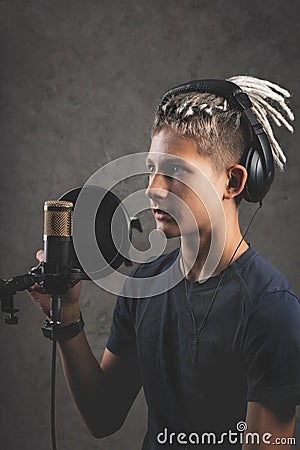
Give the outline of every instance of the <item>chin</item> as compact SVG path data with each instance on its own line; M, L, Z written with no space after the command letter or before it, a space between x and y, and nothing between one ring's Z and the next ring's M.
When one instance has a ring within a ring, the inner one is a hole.
M180 237L181 235L180 231L177 225L175 224L160 221L156 221L156 229L161 231L165 234L166 238L171 238Z

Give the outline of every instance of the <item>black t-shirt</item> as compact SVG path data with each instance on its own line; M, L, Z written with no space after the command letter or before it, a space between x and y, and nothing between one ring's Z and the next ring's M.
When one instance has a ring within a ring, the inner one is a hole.
M245 420L248 401L281 404L300 404L300 303L285 277L250 246L226 271L201 283L182 280L176 286L160 294L151 296L151 292L138 292L135 297L119 296L115 307L112 325L107 347L111 352L119 356L126 356L127 352L135 352L139 364L142 382L148 407L148 429L143 446L144 450L167 448L177 449L198 448L197 443L211 443L206 448L213 448L212 442L219 443L216 447L227 448L240 448L242 443L230 440L221 433L236 432L239 440L242 429L237 428L237 423ZM151 262L136 267L131 276L139 278L150 278L167 270L180 254L178 249ZM199 335L195 338L214 294L222 276L213 304ZM209 436L204 433L214 433L215 437Z

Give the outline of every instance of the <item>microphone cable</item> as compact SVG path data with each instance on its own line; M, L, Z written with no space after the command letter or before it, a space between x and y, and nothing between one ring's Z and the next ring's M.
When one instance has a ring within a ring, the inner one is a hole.
M56 397L56 365L57 345L57 341L53 338L52 347L51 370L51 421L50 419L51 425L51 434L52 450L57 450L56 439L56 401L55 403ZM55 324L52 325L55 326Z
M215 300L218 290L222 282L226 272L245 237L255 217L259 210L262 206L262 202L259 202L259 206L255 211L241 239L228 263L222 274L222 275L216 287L208 308L202 321L200 327L197 332L195 316L189 304L188 297L189 293L188 292L186 276L184 277L184 281L186 297L186 301L190 311L193 320L195 343L197 341L204 326L204 324L207 318ZM53 339L52 344L51 372L51 434L52 450L57 450L56 437L56 370L57 348L57 343L56 339ZM54 321L53 326L53 331L55 336L55 327L57 326ZM183 268L185 273L185 266L182 258Z

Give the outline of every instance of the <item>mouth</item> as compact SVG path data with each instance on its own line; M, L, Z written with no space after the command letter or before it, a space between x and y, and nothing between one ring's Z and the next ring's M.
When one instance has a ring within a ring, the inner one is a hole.
M153 213L155 218L158 220L173 220L173 218L170 214L163 210L158 208L152 208Z

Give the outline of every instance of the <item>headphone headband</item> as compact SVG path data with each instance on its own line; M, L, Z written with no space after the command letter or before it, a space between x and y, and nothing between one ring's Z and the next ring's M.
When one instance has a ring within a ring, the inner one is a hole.
M195 80L176 86L165 93L159 103L158 110L171 99L180 94L195 92L216 94L214 95L225 98L234 110L242 112L244 116L249 124L252 131L252 144L243 159L245 162L245 166L248 173L248 177L243 194L244 198L250 202L261 202L269 190L274 179L275 170L274 169L274 160L270 143L261 123L257 119L252 110L252 103L248 95L236 84L226 80L212 79L204 79L202 80Z
M177 86L167 91L163 96L159 105L159 108L165 104L169 100L176 95L193 92L206 93L211 93L216 95L227 99L229 103L233 108L241 111L252 107L251 101L247 94L243 92L239 86L231 82L225 80L213 79L206 79L202 80L194 80Z

